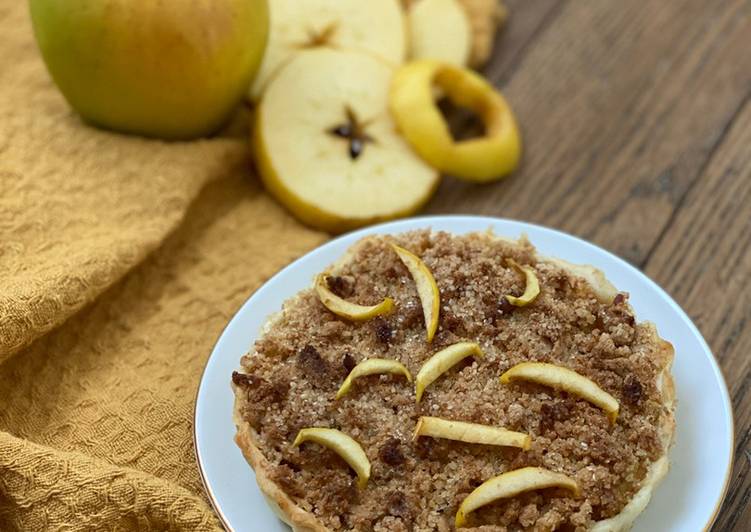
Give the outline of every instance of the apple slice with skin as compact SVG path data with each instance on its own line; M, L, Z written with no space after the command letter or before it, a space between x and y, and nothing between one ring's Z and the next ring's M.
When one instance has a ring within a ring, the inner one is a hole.
M571 490L577 497L580 492L577 482L566 475L537 467L525 467L496 476L486 481L469 494L461 504L455 518L455 525L457 529L465 525L467 514L498 499L512 497L528 491L553 487L558 487Z
M402 262L408 269L416 285L417 292L420 299L423 310L427 334L427 341L431 342L434 336L438 326L440 307L440 292L433 276L431 272L421 259L411 252L395 244L391 244L392 249L396 252Z
M403 11L398 0L365 1L361 0L274 0L269 3L270 18L269 41L259 71L250 88L249 94L251 101L259 101L270 80L300 51L318 47L366 52L381 58L394 65L402 64L406 56L407 40L406 23Z
M618 400L598 386L595 382L572 370L554 364L534 362L525 362L516 365L504 373L500 379L504 385L519 380L523 380L545 385L557 389L562 390L579 397L599 407L605 411L611 423L615 423L619 410Z
M474 182L482 183L499 179L517 168L521 154L521 142L518 128L511 109L501 94L485 79L477 73L457 66L426 59L404 64L396 73L391 85L389 108L400 131L419 155L432 166L443 172ZM453 137L447 123L435 101L436 89L441 90L456 106L469 108L479 115L485 126L485 134L481 137L457 141Z
M448 420L436 417L424 416L419 419L413 437L413 441L421 436L426 436L470 443L516 447L527 450L531 447L531 437L527 434L508 430L503 428L467 422Z
M402 364L395 360L374 358L362 361L354 367L340 387L336 395L336 400L348 393L351 388L354 379L364 376L376 374L382 374L387 373L404 375L407 378L408 382L412 382L412 376L408 369Z
M370 476L371 466L367 456L358 442L348 435L336 429L324 428L307 428L300 430L292 445L297 447L304 442L309 441L315 442L328 448L335 452L349 464L358 476L358 487L363 489L366 485Z
M330 290L328 284L328 275L321 274L316 277L315 288L320 301L328 310L341 317L354 321L363 321L379 315L387 314L393 310L394 304L393 299L387 297L380 304L369 306L365 306L352 303L339 297Z
M337 233L379 221L407 215L416 211L431 197L439 181L439 174L419 158L398 133L387 109L388 88L394 71L388 64L370 55L356 52L317 49L300 52L285 66L269 85L256 113L253 143L256 165L267 189L302 221L314 227Z
M512 259L508 258L506 262L525 275L525 281L526 281L524 293L518 297L510 295L506 295L505 297L512 305L522 307L531 303L539 295L540 291L539 282L534 268L527 266L522 266Z
M483 353L479 345L475 343L465 342L461 342L452 345L436 353L424 363L416 377L416 401L419 403L426 387L436 380L440 376L457 363L468 356L482 357Z
M409 54L412 59L433 59L460 66L466 65L470 55L472 35L469 20L463 7L455 0L420 0L410 6L407 15L407 21L410 37L410 45Z

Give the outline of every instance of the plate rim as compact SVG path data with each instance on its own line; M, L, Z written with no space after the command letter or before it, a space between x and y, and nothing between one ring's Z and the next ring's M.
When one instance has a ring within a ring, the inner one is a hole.
M647 281L651 289L667 300L685 321L698 338L705 352L709 353L709 359L715 375L721 384L721 394L728 414L730 451L723 482L723 486L712 513L703 528L704 532L708 532L714 524L725 501L729 487L735 460L735 422L732 401L724 374L717 358L698 327L691 318L669 293L643 271L604 247L599 246L580 237L555 228L532 222L508 218L480 215L445 214L447 215L420 215L379 223L338 235L311 249L277 270L254 290L247 297L238 307L217 336L212 348L204 364L194 396L192 422L193 451L204 492L221 524L226 530L233 531L207 479L198 446L198 402L210 362L214 356L216 348L228 329L242 309L259 290L307 256L346 239L357 238L372 234L384 234L381 230L409 222L423 222L428 229L433 222L464 221L491 225L501 222L521 225L523 235L525 226L552 233L556 236L574 240L586 247L593 248L619 263L632 273L642 277Z

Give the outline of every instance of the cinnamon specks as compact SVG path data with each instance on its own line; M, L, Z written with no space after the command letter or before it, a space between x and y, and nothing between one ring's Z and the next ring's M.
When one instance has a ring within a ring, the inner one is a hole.
M643 387L639 380L634 375L630 374L625 377L622 391L624 400L629 404L634 406L638 405L641 401L643 393Z
M327 362L323 359L316 348L308 344L303 347L297 354L297 366L305 376L312 380L315 379L319 379L325 376L329 370Z
M404 463L405 458L401 450L401 443L399 439L391 437L383 444L379 450L379 457L382 462L391 466L398 466Z

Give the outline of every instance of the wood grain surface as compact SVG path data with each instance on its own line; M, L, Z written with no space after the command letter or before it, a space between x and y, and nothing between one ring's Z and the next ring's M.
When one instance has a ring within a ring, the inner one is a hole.
M745 531L751 529L751 282L751 0L675 0L645 0L638 2L615 0L507 0L511 19L497 40L495 54L485 73L501 89L512 105L523 130L525 151L522 167L505 181L489 186L475 186L447 178L427 210L434 213L474 213L513 218L555 227L591 240L641 268L671 294L699 326L721 365L732 396L736 426L735 459L729 491L712 531Z

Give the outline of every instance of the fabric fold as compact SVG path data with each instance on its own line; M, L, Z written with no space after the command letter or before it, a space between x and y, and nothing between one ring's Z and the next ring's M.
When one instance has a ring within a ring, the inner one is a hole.
M223 138L193 142L173 143L116 134L84 125L52 84L34 44L26 3L8 3L0 8L0 50L0 203L0 362L61 323L112 284L148 254L175 228L203 185L249 163L245 139Z
M210 531L221 530L221 526L201 497L183 488L177 488L160 478L135 470L114 466L78 453L57 451L16 438L7 433L0 432L0 489L4 500L0 507L0 530L55 530L66 524L75 529L98 530L177 530Z
M25 1L0 4L0 185L0 530L213 530L219 526L203 491L194 456L192 426L195 393L205 361L227 321L252 292L284 265L324 241L328 236L302 227L264 193L250 172L247 132L241 116L225 136L192 142L168 143L107 132L83 125L51 83L34 44Z

